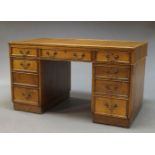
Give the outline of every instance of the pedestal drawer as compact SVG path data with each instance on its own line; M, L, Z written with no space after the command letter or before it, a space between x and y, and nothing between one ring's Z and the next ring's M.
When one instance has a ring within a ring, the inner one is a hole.
M33 72L37 72L38 68L38 64L37 61L33 60L29 60L17 59L13 59L12 62L12 66L14 71L22 71Z
M13 79L13 84L27 85L34 86L38 86L38 75L29 73L23 73L17 72L19 73L14 72L12 73Z
M98 77L105 78L114 79L125 80L129 80L130 72L130 68L129 66L113 65L104 65L104 66L99 64L97 65L95 65L95 76Z
M96 114L107 115L115 117L122 117L126 118L127 116L127 100L116 99L103 97L95 97L95 112Z
M95 79L95 93L98 94L102 94L113 95L117 96L128 97L129 89L129 83L127 82L122 82L124 81L121 82L109 80L110 81L106 80L97 79L96 81Z
M103 50L105 51L98 51L96 54L96 61L98 62L113 63L122 63L129 64L130 62L130 56L129 52L125 51L109 51Z
M38 105L38 90L33 88L28 88L16 86L13 87L13 92L14 96L13 96L14 98L12 99L16 102L18 102L22 104L22 103L25 104L34 105Z
M11 55L16 56L22 56L26 57L24 56L31 57L37 57L37 49L32 49L34 48L30 49L32 48L12 48Z

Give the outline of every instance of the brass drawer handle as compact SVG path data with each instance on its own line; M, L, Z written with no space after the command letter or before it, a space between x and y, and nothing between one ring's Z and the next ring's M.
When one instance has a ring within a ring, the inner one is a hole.
M75 53L72 55L75 57L77 57L77 54Z
M85 54L83 53L79 56L75 53L73 53L74 58L77 59L83 59L85 56Z
M29 52L31 51L27 50L25 51L21 50L19 52L24 56L26 56L31 53Z
M108 110L112 113L118 106L116 103L105 103L105 107L109 109Z
M85 54L83 54L82 53L81 58L84 58L85 56Z
M119 55L115 55L114 58L116 60L120 59L119 58Z
M24 93L23 91L22 95L24 98L28 100L32 98L32 94L33 93L29 92Z
M118 74L119 70L118 68L113 68L108 70L105 72L108 74Z
M21 62L20 64L24 69L28 69L29 68L31 64L24 61L25 62Z
M105 57L107 58L107 61L113 62L118 60L119 59L119 55L114 55L112 52L111 54L107 54Z
M116 91L118 88L118 86L116 85L107 85L105 86L107 90L113 92L111 91Z
M107 53L106 57L109 61L110 58L110 55L108 54Z
M46 53L49 57L55 57L57 54L57 52L50 53L48 50Z
M50 54L47 50L46 54L49 56L50 56Z
M57 55L57 52L54 52L52 56L53 56L53 57Z

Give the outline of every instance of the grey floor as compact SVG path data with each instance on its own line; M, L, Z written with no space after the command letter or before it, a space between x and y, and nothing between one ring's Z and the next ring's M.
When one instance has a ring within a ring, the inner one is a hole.
M90 100L86 99L78 99L84 96L89 96L90 94L79 93L77 92L71 92L73 97L69 100L62 103L58 106L51 110L43 114L36 114L18 111L14 111L10 98L11 98L10 93L10 86L6 85L1 85L1 89L2 90L0 97L0 132L86 132L84 133L91 132L146 132L155 132L155 111L154 100L144 100L143 106L141 110L133 124L130 129L99 124L93 123L91 118L90 107Z

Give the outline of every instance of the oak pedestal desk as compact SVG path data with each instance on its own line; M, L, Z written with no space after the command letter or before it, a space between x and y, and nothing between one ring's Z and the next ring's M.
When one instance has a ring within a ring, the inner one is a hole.
M10 53L11 74L12 88L12 100L14 104L14 109L19 110L38 113L41 113L57 103L68 98L70 90L71 61L92 62L92 90L91 109L93 120L94 122L125 127L129 127L139 110L143 99L144 74L145 64L145 58L147 54L147 42L121 41L115 41L83 39L55 39L39 38L41 39L36 39L21 41L13 41L9 43ZM80 80L76 82L80 84Z

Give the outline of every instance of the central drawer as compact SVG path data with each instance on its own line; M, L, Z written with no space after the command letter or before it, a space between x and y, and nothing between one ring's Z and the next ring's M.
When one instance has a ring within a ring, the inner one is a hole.
M67 51L66 50L58 49L44 49L42 50L41 51L41 57L43 58L58 59L67 59Z
M54 49L42 49L40 55L41 58L54 59L68 60L79 61L90 61L92 60L92 56L91 51L87 50L82 50L73 48L72 50L72 48L64 49L56 49L52 48Z
M98 94L102 94L113 95L125 97L128 97L129 89L129 83L127 82L111 81L99 79L96 79L95 82L95 93Z
M13 59L12 62L12 66L14 71L20 71L33 72L37 72L38 70L38 65L37 61L33 60L29 60L19 59Z
M90 51L80 50L70 50L72 51L68 51L68 57L70 60L77 61L91 61L92 60L92 56Z
M14 96L12 97L14 97L14 101L17 102L25 104L34 105L38 105L38 90L33 88L29 88L14 86L13 89Z
M96 114L107 115L115 117L122 117L126 118L127 116L127 101L125 100L117 99L102 97L95 97L95 112Z

